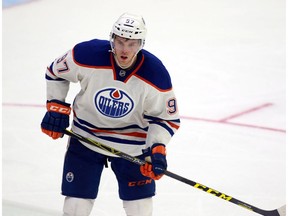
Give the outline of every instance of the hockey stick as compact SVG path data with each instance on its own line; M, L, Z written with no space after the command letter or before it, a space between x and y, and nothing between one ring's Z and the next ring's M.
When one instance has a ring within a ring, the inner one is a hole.
M206 186L188 179L171 172L165 169L164 174L166 175L181 182L182 182L208 193L225 200L235 204L246 209L254 212L264 216L286 216L286 205L274 210L269 210L271 211L261 209L244 202L223 193ZM138 165L143 165L147 162L138 158L137 158L111 147L98 142L89 138L84 137L72 131L66 130L65 129L64 134L82 141L86 143L97 147L103 150L111 153Z

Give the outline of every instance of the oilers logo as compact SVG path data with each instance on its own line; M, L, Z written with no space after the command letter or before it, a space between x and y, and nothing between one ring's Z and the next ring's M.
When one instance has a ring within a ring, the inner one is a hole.
M66 175L66 178L67 182L72 182L74 179L74 174L72 172L68 172Z
M134 103L130 96L122 90L113 88L106 88L108 89L103 89L97 93L94 100L97 110L104 115L108 117L115 118L120 118L125 116L132 111L134 107Z

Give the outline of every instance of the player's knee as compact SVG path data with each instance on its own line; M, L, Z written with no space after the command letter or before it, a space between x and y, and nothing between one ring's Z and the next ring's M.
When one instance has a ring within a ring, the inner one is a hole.
M123 201L123 207L125 210L127 216L152 216L152 212L153 206L152 197L148 198L142 199L130 201Z
M93 207L94 201L94 199L86 199L71 197L65 197L64 205L63 210L63 216L89 216Z

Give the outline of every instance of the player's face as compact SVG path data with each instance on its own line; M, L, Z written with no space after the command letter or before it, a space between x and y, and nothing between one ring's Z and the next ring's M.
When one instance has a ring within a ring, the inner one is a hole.
M128 67L134 63L133 61L136 61L136 58L134 58L135 54L139 51L141 41L137 39L129 39L116 36L114 40L114 46L115 54L115 58L117 58L117 60L121 67Z

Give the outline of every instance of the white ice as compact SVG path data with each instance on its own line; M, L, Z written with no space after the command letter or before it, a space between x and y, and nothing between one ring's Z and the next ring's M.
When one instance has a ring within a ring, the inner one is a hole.
M41 133L40 124L45 111L45 69L52 61L79 42L95 38L108 39L111 26L121 13L128 11L142 14L146 21L148 32L145 48L159 57L170 71L182 119L182 126L169 144L168 149L169 170L187 178L213 188L238 199L263 209L275 209L285 204L286 187L285 138L285 0L156 0L139 1L135 0L112 1L89 0L35 0L29 3L2 10L3 20L3 87L2 104L3 120L2 184L3 216L28 216L61 215L63 200L60 189L63 160L68 137L55 141ZM165 176L157 184L157 194L154 199L154 215L163 216L253 216L257 214L175 180ZM98 198L91 215L104 216L124 216L121 202L118 197L116 180L110 169L104 169ZM73 95L78 91L78 85L72 85L67 101L72 102Z

